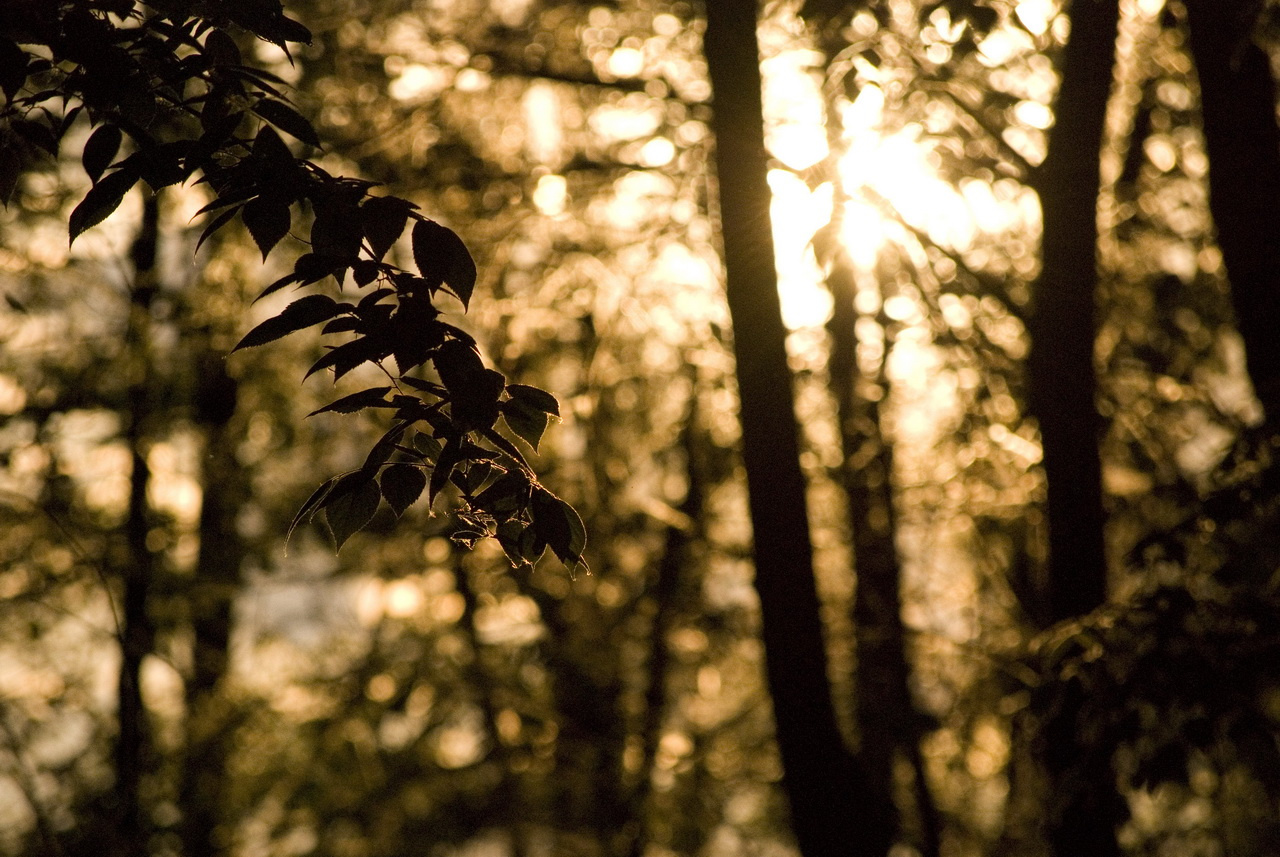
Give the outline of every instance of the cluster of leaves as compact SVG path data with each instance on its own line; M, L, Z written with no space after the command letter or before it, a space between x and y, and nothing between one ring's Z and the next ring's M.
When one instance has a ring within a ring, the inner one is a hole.
M0 25L0 197L7 205L23 173L36 159L55 157L66 134L83 117L92 127L81 158L93 186L69 216L70 240L107 218L140 181L153 191L191 179L208 185L214 195L201 241L238 216L266 258L294 229L294 210L312 216L292 271L261 293L336 283L339 298L349 278L360 295L345 301L319 291L297 299L247 333L236 349L258 346L311 326L344 339L315 362L306 375L330 369L335 381L367 363L379 368L391 382L346 396L317 411L345 413L378 408L392 411L392 426L374 446L360 469L327 480L304 505L293 526L322 512L338 547L370 522L384 499L398 517L425 492L430 504L449 483L459 491L460 543L496 536L514 564L529 565L549 548L570 568L581 565L586 533L575 509L540 485L518 445L498 430L499 419L516 438L535 450L550 419L559 415L555 398L538 388L508 383L500 373L485 367L472 336L442 320L434 300L444 291L467 307L478 275L471 255L456 233L422 215L408 199L370 194L373 183L334 176L292 150L279 131L308 148L321 145L312 125L288 102L281 78L244 62L235 36L249 34L282 47L311 40L307 28L285 16L279 0L230 0L215 3L115 0L21 0ZM409 231L416 274L387 262L387 253Z
M1036 665L1044 680L1034 692L1041 697L1039 709L1050 719L1069 711L1074 719L1079 766L1104 763L1120 748L1128 749L1127 778L1131 787L1151 787L1165 782L1186 785L1194 755L1216 759L1224 769L1243 763L1273 795L1280 795L1280 752L1274 739L1276 722L1270 701L1280 687L1280 637L1275 632L1276 593L1251 589L1193 593L1182 587L1161 586L1132 602L1120 616L1101 616L1058 629L1040 642Z

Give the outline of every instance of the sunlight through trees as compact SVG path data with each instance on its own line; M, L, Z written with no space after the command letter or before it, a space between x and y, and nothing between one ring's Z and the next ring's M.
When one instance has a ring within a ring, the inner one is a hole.
M155 0L9 0L0 19L0 679L0 854L634 857L863 854L879 857L1269 854L1280 848L1280 610L1274 201L1280 173L1274 68L1279 42L1269 4L1196 0L300 0L186 4Z

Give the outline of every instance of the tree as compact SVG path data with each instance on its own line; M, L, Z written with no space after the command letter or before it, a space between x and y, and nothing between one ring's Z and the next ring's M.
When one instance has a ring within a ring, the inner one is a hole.
M1101 429L1094 362L1098 240L1097 217L1104 124L1112 84L1119 6L1110 0L1077 0L1069 9L1071 28L1061 61L1061 81L1055 103L1055 118L1046 156L1032 177L1043 211L1040 273L1034 288L1034 311L1030 322L1031 350L1027 364L1030 409L1039 422L1047 484L1048 564L1046 594L1047 618L1051 624L1078 619L1106 602L1108 566L1105 550L1100 450ZM1079 700L1067 700L1040 736L1051 795L1061 809L1044 825L1052 854L1118 854L1114 830L1122 816L1109 758L1090 752L1080 745L1077 717Z
M883 793L871 790L842 737L831 700L825 646L813 570L804 478L800 468L796 425L769 225L769 206L756 33L758 7L754 1L707 3L706 55L714 94L717 182L729 306L732 317L743 435L742 445L751 507L756 584L760 597L769 684L795 834L805 857L840 854L882 855L890 845L891 825L861 823L861 818L887 816L891 811Z
M1256 4L1241 2L1212 6L1193 0L1186 4L1190 49L1200 87L1203 131L1210 165L1209 203L1230 284L1237 325L1244 340L1249 372L1272 435L1280 406L1280 357L1273 334L1278 325L1276 257L1280 249L1280 229L1268 211L1280 188L1280 136L1275 117L1276 92L1268 55L1251 35Z

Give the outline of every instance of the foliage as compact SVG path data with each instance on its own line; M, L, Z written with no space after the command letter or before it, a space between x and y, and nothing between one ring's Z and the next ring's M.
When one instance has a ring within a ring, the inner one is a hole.
M37 158L57 155L61 141L82 117L93 129L81 158L93 185L69 217L71 241L109 216L140 181L153 192L190 179L209 186L214 197L201 211L211 216L201 242L238 215L265 258L292 230L294 211L310 214L310 226L292 270L260 294L335 282L340 296L349 277L358 295L344 301L319 292L298 299L247 333L236 349L262 345L308 327L342 337L306 373L330 369L335 381L365 365L376 366L392 383L341 397L322 410L349 413L373 408L389 410L393 421L359 469L328 479L301 509L293 525L322 513L338 547L370 522L384 499L398 516L425 492L429 505L451 483L460 495L460 543L495 536L514 565L530 565L549 548L570 568L581 566L586 534L576 510L541 485L516 442L499 430L499 421L535 452L549 419L559 416L555 398L536 388L511 383L484 365L473 337L442 319L436 300L444 292L468 307L478 274L469 252L455 232L421 214L408 199L371 194L372 182L333 176L307 158L295 155L278 131L311 148L321 143L313 127L288 101L281 78L245 62L235 37L244 32L283 48L310 41L310 32L270 0L253 0L206 9L162 2L144 6L123 2L25 3L0 32L0 83L7 100L0 112L0 196L9 201L25 168ZM396 266L385 257L407 230L416 272ZM429 363L438 380L419 376Z

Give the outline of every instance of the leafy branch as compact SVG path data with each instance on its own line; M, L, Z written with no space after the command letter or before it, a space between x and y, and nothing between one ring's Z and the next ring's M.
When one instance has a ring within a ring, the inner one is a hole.
M392 425L373 446L361 468L325 480L297 514L289 531L321 514L338 548L372 520L384 500L398 518L425 494L430 506L450 483L458 493L456 540L466 545L495 536L514 565L529 566L550 549L570 569L584 564L585 530L575 509L541 485L516 441L535 451L550 420L560 416L555 397L535 387L508 383L502 374L485 366L472 336L441 319L435 300L444 292L468 308L477 278L476 264L460 237L401 197L371 194L372 182L332 175L307 158L297 156L281 132L308 150L322 144L312 125L289 101L280 77L245 63L235 37L248 34L284 48L311 40L307 28L285 16L279 0L231 0L215 4L122 0L18 0L18 11L0 25L0 200L8 205L24 172L40 159L56 158L65 135L83 116L92 128L80 158L92 186L68 217L70 240L105 220L140 182L154 191L186 181L208 184L214 198L199 212L209 218L197 246L238 216L266 260L294 229L294 214L311 215L303 251L289 273L265 288L258 299L283 289L316 287L246 333L234 350L261 346L307 328L337 339L305 374L328 371L335 382L365 364L377 366L392 382L339 398L315 413L389 409ZM385 257L408 231L415 271L399 267ZM417 377L429 368L438 381Z

